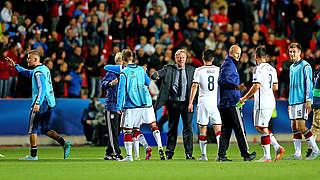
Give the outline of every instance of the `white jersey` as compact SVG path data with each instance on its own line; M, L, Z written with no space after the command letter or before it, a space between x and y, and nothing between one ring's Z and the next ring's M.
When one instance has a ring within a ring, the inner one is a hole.
M193 82L198 83L199 87L198 106L210 106L217 107L217 102L218 84L218 80L219 72L220 68L216 66L212 65L210 66L204 66L197 68L196 69L194 73Z
M253 83L259 83L260 87L258 91L254 94L254 109L274 109L275 107L275 100L273 92L273 84L277 84L278 82L277 73L275 69L270 64L266 63L262 63L255 67L255 68L253 72Z

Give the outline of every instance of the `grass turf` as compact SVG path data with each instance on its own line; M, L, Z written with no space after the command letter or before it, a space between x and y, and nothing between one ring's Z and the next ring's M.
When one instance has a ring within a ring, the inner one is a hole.
M217 145L208 145L208 153L209 161L205 162L199 162L195 160L185 160L184 149L180 144L176 148L173 160L160 161L156 146L153 148L151 161L144 160L131 162L103 161L105 147L72 147L69 159L63 161L63 151L61 147L39 147L38 152L39 161L19 161L18 159L29 153L29 148L4 148L0 149L0 153L6 156L0 159L0 179L77 179L149 179L206 179L210 178L219 179L291 179L320 179L320 160L306 161L308 160L296 161L290 161L280 160L279 162L265 163L244 162L240 155L237 145L230 145L228 152L227 151L228 158L234 160L231 162L214 162L217 149ZM263 156L261 145L253 144L250 147L250 152L257 151L257 159ZM294 152L293 144L283 145L286 149L284 156L285 158ZM200 157L199 145L194 145L194 155L196 158ZM142 147L140 147L140 157L144 158L144 152ZM305 156L306 144L303 147L303 156ZM122 154L125 154L123 147ZM273 148L271 148L273 156Z

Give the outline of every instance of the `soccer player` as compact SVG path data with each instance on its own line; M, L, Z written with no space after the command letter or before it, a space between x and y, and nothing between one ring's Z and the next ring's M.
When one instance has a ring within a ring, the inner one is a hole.
M142 136L138 136L142 134L136 131L140 132L136 128L141 126L142 120L147 123L151 122L155 122L155 118L154 111L152 105L152 99L148 89L147 88L150 82L150 80L143 67L137 65L133 63L133 53L130 49L126 49L122 51L123 60L127 65L127 67L123 69L120 75L120 79L119 83L117 101L116 110L120 115L123 108L121 127L122 126L124 130L124 143L127 154L126 158L119 161L133 161L132 153L133 137L133 132L135 133L135 137L140 140ZM160 132L155 135L156 140L159 146L161 141ZM159 149L161 159L164 159L164 155L161 143L161 149ZM146 159L149 159L151 155L151 148L147 150L147 155ZM146 142L142 142L145 146Z
M151 154L152 149L148 144L144 136L139 129L141 124L136 124L134 127L132 134L133 136L133 145L135 153L135 160L140 160L139 147L139 143L145 148L146 152L146 160L150 160ZM162 144L160 132L156 123L156 120L154 116L149 116L151 117L145 118L143 119L142 123L144 124L148 124L152 131L155 140L156 140L160 157L161 160L165 160L165 158ZM120 74L121 70L126 66L127 66L127 62L123 62L124 66L114 65L106 65L104 68L105 70L116 73L116 74ZM152 98L150 101L151 96L147 96L148 100L148 102L152 102ZM151 107L152 104L149 104L146 106ZM123 122L119 124L122 126Z
M293 63L290 68L289 101L288 111L289 117L291 121L291 126L293 134L293 142L295 150L295 154L289 156L286 160L302 160L301 149L302 137L302 133L308 143L312 148L312 154L306 160L311 160L319 157L320 153L313 134L305 125L308 115L311 111L311 103L313 95L312 88L313 90L312 75L312 70L310 64L304 60L300 57L301 53L301 45L297 43L293 43L288 46L289 57Z
M30 50L28 54L27 62L29 66L36 67L32 70L28 70L23 68L14 62L10 57L6 57L5 59L10 66L14 66L17 71L28 77L32 79L32 103L28 130L30 141L31 149L31 153L30 155L20 159L21 160L38 160L37 153L37 134L39 123L41 127L41 133L46 135L51 138L55 140L63 147L64 151L64 160L69 156L71 146L70 142L65 142L64 138L60 136L57 132L49 128L49 123L53 109L56 105L55 100L52 84L50 72L48 68L40 62L40 52L36 50Z
M215 132L218 145L219 147L219 142L221 131L221 123L222 125L220 114L217 105L218 84L217 80L219 75L220 68L212 64L214 57L214 50L207 49L203 51L202 59L204 63L204 66L197 68L194 73L193 82L191 89L189 104L188 108L189 112L193 112L193 101L195 97L197 90L198 86L200 87L199 92L197 110L197 123L199 126L200 132L199 141L200 149L202 153L202 157L197 160L206 161L208 160L206 151L207 141L207 128L209 121L213 127Z
M278 161L282 156L285 150L279 144L275 138L272 133L268 128L269 122L272 116L275 106L275 100L273 92L278 89L278 84L277 73L275 69L271 65L266 62L266 47L260 46L256 48L255 58L257 65L253 71L253 85L246 95L239 99L242 104L247 100L254 94L254 125L259 133L261 134L261 144L264 152L264 156L260 159L254 162L272 162L270 152L270 143L272 144L276 152L275 161Z

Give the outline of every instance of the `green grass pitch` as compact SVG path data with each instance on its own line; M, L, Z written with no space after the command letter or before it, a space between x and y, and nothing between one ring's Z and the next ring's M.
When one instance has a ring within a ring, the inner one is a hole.
M75 180L86 179L121 179L140 180L147 179L152 180L157 179L161 180L168 179L215 179L231 179L235 180L242 179L258 179L256 180L266 179L270 180L277 179L320 179L320 160L306 161L308 160L296 161L290 161L280 160L279 162L265 163L244 162L240 155L237 145L230 145L228 152L227 151L228 158L234 160L231 162L215 162L214 159L217 149L217 145L208 145L208 152L209 162L199 162L195 160L185 160L184 149L180 144L176 149L174 159L167 161L160 161L156 146L153 149L152 156L150 161L145 160L130 162L107 161L103 160L105 149L104 147L72 147L69 159L63 161L63 152L61 147L38 147L38 153L39 161L19 161L18 159L29 153L29 148L1 148L0 153L6 156L0 159L0 179L4 180L11 179L41 179L45 180L52 179L56 179L60 180L65 179ZM261 146L257 144L250 144L250 152L257 151L257 159L263 155ZM285 158L294 152L292 144L283 145L286 149L284 156ZM194 155L196 158L200 157L200 152L199 147L196 143L194 146ZM144 158L144 152L142 147L140 147L140 156ZM305 157L306 144L304 145L302 152ZM125 154L123 147L122 154ZM273 156L273 148L271 147Z

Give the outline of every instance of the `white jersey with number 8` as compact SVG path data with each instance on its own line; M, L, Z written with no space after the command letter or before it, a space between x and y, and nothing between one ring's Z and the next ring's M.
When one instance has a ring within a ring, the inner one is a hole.
M197 68L196 69L194 73L193 82L198 83L199 87L198 106L210 106L217 107L217 102L218 84L218 80L219 72L220 68L216 66L212 65L210 66L204 66Z
M266 63L262 63L255 67L253 71L253 83L259 83L260 87L258 91L254 94L254 109L274 109L275 107L275 100L273 92L273 84L277 84L278 82L277 73L275 69L270 64Z

